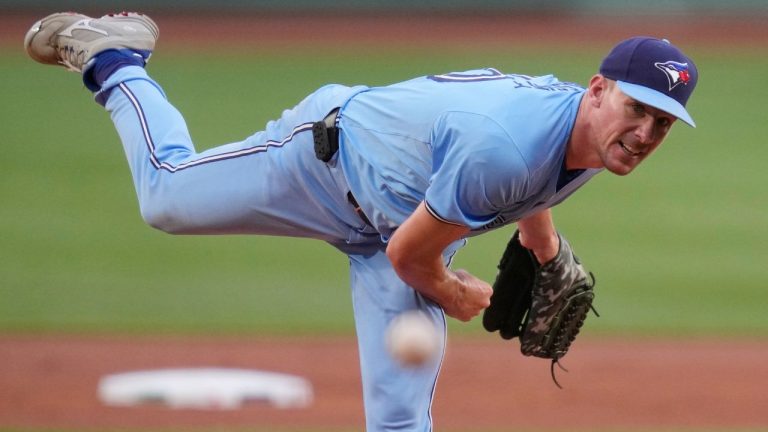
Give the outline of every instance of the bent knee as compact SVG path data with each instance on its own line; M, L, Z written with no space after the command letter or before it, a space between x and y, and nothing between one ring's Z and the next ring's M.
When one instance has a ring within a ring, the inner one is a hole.
M171 208L166 205L159 205L147 203L140 203L140 213L144 222L153 228L170 234L179 234L184 232L183 225L180 217Z

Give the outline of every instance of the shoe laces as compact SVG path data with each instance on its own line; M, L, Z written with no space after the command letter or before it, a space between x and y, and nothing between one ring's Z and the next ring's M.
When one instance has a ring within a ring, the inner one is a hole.
M82 72L82 67L85 61L86 51L81 49L77 49L74 47L69 45L66 45L58 47L59 63L64 66L70 71L79 73Z

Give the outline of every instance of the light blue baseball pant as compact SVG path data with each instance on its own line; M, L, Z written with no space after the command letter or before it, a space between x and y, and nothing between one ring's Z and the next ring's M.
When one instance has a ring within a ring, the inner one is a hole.
M367 428L368 432L391 431L432 431L431 405L445 346L446 323L444 313L438 305L424 298L398 278L385 254L385 246L377 233L360 219L347 199L348 189L344 174L334 160L324 164L314 156L311 125L361 89L335 85L323 87L283 114L279 120L269 122L264 130L241 141L196 153L183 117L167 100L161 88L140 67L126 67L119 70L105 82L97 99L104 100L123 144L133 178L142 216L147 223L166 232L181 234L258 234L316 238L331 243L349 256L351 286L361 368ZM443 333L441 355L420 368L402 368L392 360L385 349L384 334L388 323L400 312L414 309L423 310ZM459 242L444 253L448 265L453 254L463 243Z

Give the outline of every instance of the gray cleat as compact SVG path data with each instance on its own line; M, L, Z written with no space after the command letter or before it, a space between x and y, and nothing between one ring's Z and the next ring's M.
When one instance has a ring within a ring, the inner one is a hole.
M150 18L142 14L125 12L106 15L100 18L93 18L80 14L67 12L52 14L35 23L26 34L24 44L26 51L32 59L43 64L62 65L71 71L82 72L88 62L97 54L106 50L117 50L126 49L135 51L134 55L140 56L147 62L159 35L159 28Z

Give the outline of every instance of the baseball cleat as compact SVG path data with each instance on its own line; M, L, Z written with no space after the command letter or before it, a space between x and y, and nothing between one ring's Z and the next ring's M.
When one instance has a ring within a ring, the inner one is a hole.
M127 12L106 15L100 18L92 18L85 15L69 12L52 14L36 22L26 34L24 44L26 51L31 58L43 64L62 65L71 71L82 72L89 61L97 54L106 50L130 50L147 61L159 35L159 28L150 18L142 14Z

